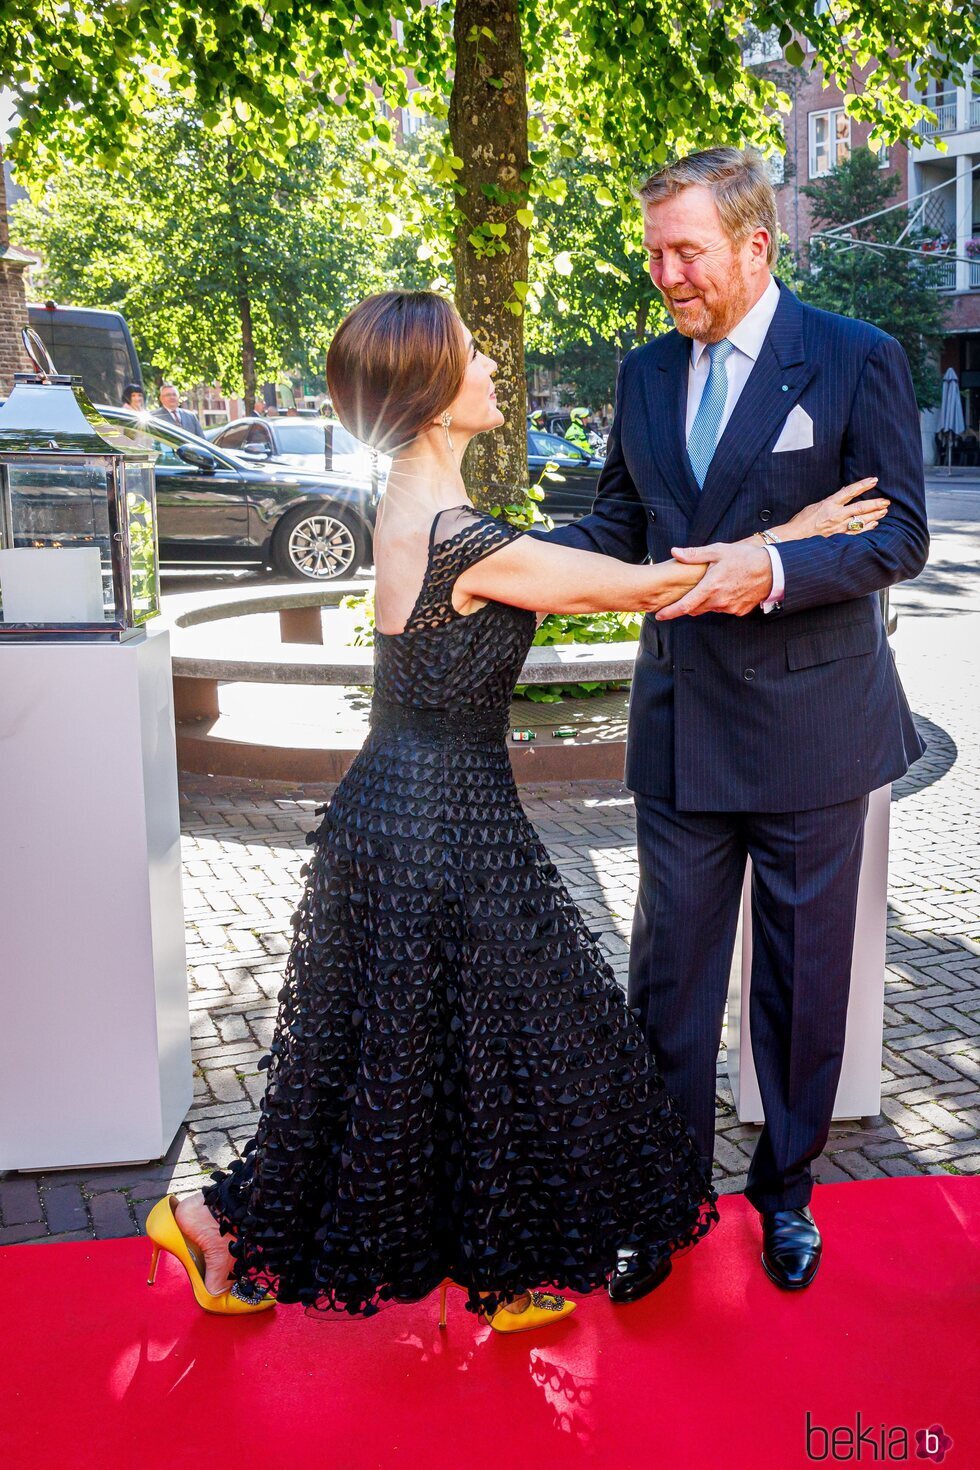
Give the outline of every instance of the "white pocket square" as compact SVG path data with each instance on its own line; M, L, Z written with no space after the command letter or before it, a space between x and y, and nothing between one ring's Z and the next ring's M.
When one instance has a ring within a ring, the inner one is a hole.
M813 421L804 409L797 403L788 415L773 449L772 453L804 449L813 447Z

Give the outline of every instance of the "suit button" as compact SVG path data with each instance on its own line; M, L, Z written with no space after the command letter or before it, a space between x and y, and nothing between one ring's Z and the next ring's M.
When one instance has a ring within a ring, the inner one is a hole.
M759 519L764 522L769 522L772 518L772 512L768 509L762 509L759 513Z
M754 679L756 671L752 668L748 668L744 670L743 676L745 680L750 681Z
M656 514L653 510L649 510L649 517L651 521L656 521Z

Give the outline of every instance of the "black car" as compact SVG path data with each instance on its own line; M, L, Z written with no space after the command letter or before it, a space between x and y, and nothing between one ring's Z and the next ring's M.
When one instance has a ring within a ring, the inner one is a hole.
M109 421L131 425L157 449L156 476L157 513L161 560L165 564L228 564L268 567L290 578L321 582L355 574L359 567L371 564L377 497L369 482L344 475L304 472L287 465L254 462L151 417L105 407L99 409Z
M556 522L567 522L590 512L596 493L599 475L604 463L603 459L591 457L585 452L559 436L528 428L528 464L532 484L539 484L545 495L540 508ZM563 480L557 481L542 473L549 462L555 463Z
M390 461L380 456L352 435L338 420L326 417L304 418L297 414L270 417L248 416L206 431L206 438L224 449L231 450L255 462L280 462L303 472L326 473L370 481L383 487Z

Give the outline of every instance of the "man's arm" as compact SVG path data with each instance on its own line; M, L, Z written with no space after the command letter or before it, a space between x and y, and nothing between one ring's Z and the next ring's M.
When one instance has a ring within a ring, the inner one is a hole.
M814 606L855 599L917 575L926 563L929 545L919 421L909 366L902 347L888 337L875 346L865 364L854 399L845 439L843 481L853 481L870 474L878 475L877 493L890 499L889 513L877 528L858 537L840 535L783 543L779 549L785 577L783 613L794 613Z
M627 354L621 365L617 387L615 414L609 437L606 459L599 478L596 497L591 513L570 525L560 527L551 532L535 531L530 534L547 538L550 542L607 555L634 564L642 563L647 557L647 515L625 462L621 444L621 427L627 393L627 376L633 354Z

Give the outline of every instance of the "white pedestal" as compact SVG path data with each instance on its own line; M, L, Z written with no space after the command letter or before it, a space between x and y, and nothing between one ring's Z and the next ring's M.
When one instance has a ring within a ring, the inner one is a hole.
M870 795L858 896L856 928L842 1070L833 1112L834 1120L876 1116L880 1112L890 803L891 788L887 785ZM763 1123L764 1115L752 1050L749 1022L749 1003L752 949L752 929L750 896L751 862L746 875L741 918L728 999L727 1043L729 1076L739 1119L743 1122Z
M122 644L0 643L0 1066L0 1169L33 1170L151 1160L166 1153L193 1099L181 880L180 837L169 633L162 629Z

